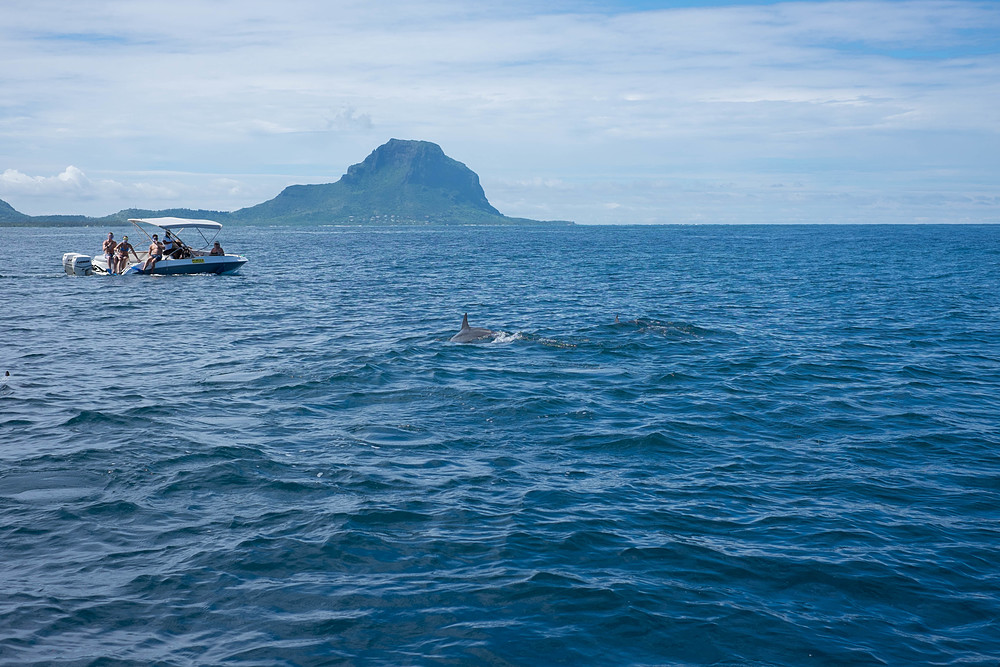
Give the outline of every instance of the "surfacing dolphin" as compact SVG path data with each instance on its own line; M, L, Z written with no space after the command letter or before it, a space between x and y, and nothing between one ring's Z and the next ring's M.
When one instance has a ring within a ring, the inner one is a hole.
M461 330L456 334L450 338L450 342L462 343L471 342L492 336L496 333L486 328L474 327L470 327L468 323L467 313L463 315Z

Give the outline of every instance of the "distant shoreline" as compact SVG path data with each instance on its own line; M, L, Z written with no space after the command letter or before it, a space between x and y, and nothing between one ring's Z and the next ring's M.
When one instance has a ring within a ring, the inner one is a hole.
M467 223L449 222L421 222L367 223L329 221L294 222L280 221L226 222L227 228L246 227L263 227L270 226L293 227L323 226L387 228L398 227L467 227L472 226L485 227L560 227L583 226L571 221L536 221L520 219L510 219L510 222L471 222ZM0 221L0 229L7 228L81 228L128 227L130 223L126 220L104 220L97 219L82 222L36 221ZM224 217L216 216L224 221Z
M306 227L329 227L359 229L363 228L384 229L413 227L430 228L466 228L470 227L509 228L515 227L546 228L627 227L717 227L721 226L740 227L875 227L931 227L936 226L967 227L1000 225L1000 221L990 222L810 222L752 222L744 223L720 222L613 223L578 223L567 221L536 221L511 219L516 221L498 223L476 222L463 223L443 222L358 223L329 221L299 222L276 221L228 222L227 229L275 227L289 228ZM129 222L118 220L96 220L84 222L52 222L24 221L12 222L0 221L0 229L28 228L35 229L57 228L62 229L84 229L129 227Z

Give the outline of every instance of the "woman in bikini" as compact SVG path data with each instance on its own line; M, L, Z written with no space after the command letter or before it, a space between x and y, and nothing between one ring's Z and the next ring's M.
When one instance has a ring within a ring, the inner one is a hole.
M122 241L116 246L117 272L120 274L124 272L128 264L129 251L135 254L134 248L128 241L128 236L124 236ZM136 259L138 262L138 258L136 255Z

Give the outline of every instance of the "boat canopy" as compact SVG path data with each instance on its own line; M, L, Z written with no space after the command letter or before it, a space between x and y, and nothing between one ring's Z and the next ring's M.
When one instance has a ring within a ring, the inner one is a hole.
M129 222L148 224L166 230L181 229L188 228L221 230L222 226L221 223L209 220L201 219L189 219L174 217L160 217L162 218L129 219Z

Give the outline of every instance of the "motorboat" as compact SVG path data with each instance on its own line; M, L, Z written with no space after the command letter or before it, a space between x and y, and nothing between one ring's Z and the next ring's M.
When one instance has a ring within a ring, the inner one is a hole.
M209 220L171 217L129 219L139 232L145 236L149 244L140 242L132 245L145 246L130 253L130 262L121 275L137 275L210 274L233 275L248 261L245 257L233 254L213 254L212 247L222 228L221 223ZM92 258L78 253L66 253L63 257L64 270L71 275L110 275L107 256L100 254ZM149 269L143 269L149 254L148 245L152 245L152 235L165 238L168 234L174 238L174 248L172 253L166 254ZM195 244L197 248L188 245L181 237L182 232L187 236L196 235L201 238Z

